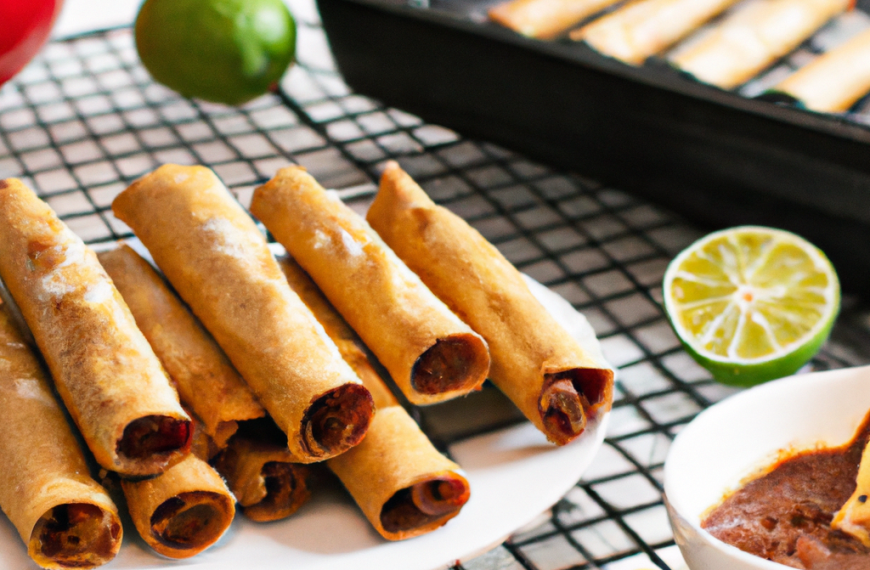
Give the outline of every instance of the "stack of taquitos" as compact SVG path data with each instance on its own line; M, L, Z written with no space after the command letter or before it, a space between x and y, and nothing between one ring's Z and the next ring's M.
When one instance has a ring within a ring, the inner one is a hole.
M226 489L212 469L203 463L223 450L215 465L236 496L246 516L257 521L279 520L293 513L310 496L306 485L307 469L294 463L286 444L253 440L243 436L230 438L238 428L238 422L261 417L265 414L248 387L210 336L150 265L128 246L122 245L116 249L99 254L99 259L125 299L138 324L176 385L181 402L202 421L195 435L194 450L198 458L183 462L155 481L144 484L124 484L136 525L145 540L162 554L176 558L193 556L215 541L233 518L226 506ZM197 516L184 529L189 536L181 536L171 527L184 517L191 519L191 512ZM146 523L153 514L163 516L162 524ZM164 506L171 498L173 509Z
M211 337L175 295L151 266L127 245L122 245L116 249L100 253L98 258L126 302L138 325L167 371L179 394L180 401L203 422L206 432L219 448L225 447L227 441L238 428L238 422L262 417L265 413L246 384Z
M446 209L435 205L418 185L394 161L384 171L379 191L367 215L368 222L434 293L487 340L492 356L491 379L550 440L560 445L570 442L584 431L587 420L611 407L614 372L577 343L547 312L530 292L521 275L489 242L463 220Z
M340 479L375 529L386 539L400 540L424 534L442 526L457 515L470 497L469 486L458 465L440 454L413 420L399 404L370 363L356 335L295 261L286 256L279 262L291 286L308 306L324 327L325 331L336 343L343 357L355 369L374 397L377 410L366 438L357 446L343 454L327 461L327 465Z
M250 209L314 280L329 300L373 352L411 403L425 405L447 400L479 388L485 379L490 366L488 349L482 338L450 311L390 249L359 215L322 187L302 167L287 167L254 193Z
M146 246L165 275L216 340L281 429L288 435L288 447L296 460L303 463L320 461L341 453L359 442L368 428L373 408L372 398L309 311L289 287L257 227L216 176L208 168L165 165L134 183L113 201L114 214L129 225Z
M191 455L153 479L142 481L121 481L129 512L136 528L143 540L156 551L171 558L189 558L208 548L220 538L233 521L235 499L217 472L206 462L214 451L226 447L226 441L237 430L237 422L263 416L264 412L219 348L148 263L125 244L116 249L100 253L98 258L123 297L141 330L164 366L178 391L181 402L203 422L196 422Z

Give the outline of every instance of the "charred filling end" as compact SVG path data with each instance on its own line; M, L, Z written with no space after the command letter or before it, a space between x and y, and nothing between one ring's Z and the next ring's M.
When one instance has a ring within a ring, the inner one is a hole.
M284 462L266 462L261 471L265 484L267 495L259 502L245 508L245 514L256 521L266 521L284 518L294 513L310 497L306 482L307 469L303 466Z
M370 392L360 384L346 384L330 391L316 400L307 410L302 422L303 445L312 457L322 457L338 454L354 446L360 442L368 429L374 410L374 404Z
M185 550L207 546L218 540L228 525L229 517L225 516L229 509L229 500L226 496L216 493L204 491L195 491L180 494L165 501L154 512L150 520L152 536L160 543L174 549Z
M411 385L417 392L428 395L444 393L460 389L468 385L469 381L474 381L480 373L480 366L472 343L464 338L448 338L440 339L419 357L412 368L411 377Z
M171 453L188 449L191 443L192 431L190 421L165 416L153 415L137 419L127 425L121 439L117 445L117 453L126 459L141 460L154 455Z
M539 409L548 433L555 436L558 443L566 443L584 431L588 419L593 419L601 408L607 404L611 396L612 384L612 372L605 369L586 369L577 368L550 374L546 374L539 404Z
M385 531L393 533L413 530L437 521L449 515L455 515L469 499L470 491L466 483L461 479L446 477L440 477L419 483L409 488L403 489L394 494L385 504L381 511L381 523Z
M117 551L117 545L121 532L121 527L116 517L97 506L90 504L72 503L56 506L41 517L33 531L33 537L38 541L36 551L44 557L63 567L70 568L93 567L104 563L112 559Z
M591 408L598 408L607 403L608 399L611 397L613 374L610 370L604 369L574 369L564 373L559 374L569 374L575 389L584 399L584 404Z
M566 378L559 378L557 374L551 379L548 374L548 381L545 388L542 392L539 407L548 434L556 437L557 442L568 441L584 431L586 424L586 415L583 404L583 399L577 392L571 380Z

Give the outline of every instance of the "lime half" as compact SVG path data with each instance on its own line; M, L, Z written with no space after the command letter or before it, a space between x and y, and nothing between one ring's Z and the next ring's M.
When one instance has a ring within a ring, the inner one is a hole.
M840 306L839 282L833 266L821 251L801 237L785 231L761 227L748 226L729 229L711 234L694 243L675 258L666 269L663 287L664 307L673 327L687 351L719 381L728 384L747 386L792 374L814 356L829 335Z

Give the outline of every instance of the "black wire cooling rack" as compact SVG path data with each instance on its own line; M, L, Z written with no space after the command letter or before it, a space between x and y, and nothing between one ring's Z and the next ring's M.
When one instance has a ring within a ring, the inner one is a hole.
M557 570L562 568L624 570L652 567L680 569L661 496L663 462L674 434L698 412L731 392L716 383L682 351L660 308L662 274L671 257L704 232L644 200L571 173L556 171L498 146L467 138L351 92L335 70L313 4L301 0L293 6L299 23L300 59L276 92L239 109L186 100L152 82L137 60L130 29L115 29L52 42L35 62L0 91L0 177L23 177L88 244L130 237L129 229L111 215L110 202L132 180L165 162L204 164L214 169L246 207L254 187L271 177L280 166L300 162L327 187L340 188L346 201L363 212L376 188L373 183L385 160L396 159L439 202L468 220L520 269L568 299L593 324L609 360L621 369L606 443L583 479L553 508L491 552L455 568L467 570ZM870 338L865 331L866 314L849 300L831 341L810 366L817 370L869 362ZM459 428L434 435L441 445L472 434ZM426 423L430 412L416 413Z

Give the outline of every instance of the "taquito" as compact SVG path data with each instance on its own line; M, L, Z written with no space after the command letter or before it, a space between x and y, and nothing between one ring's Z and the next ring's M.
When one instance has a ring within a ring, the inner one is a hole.
M734 88L744 83L793 50L829 20L849 7L853 0L758 0L739 7L714 28L687 47L676 52L670 61L678 68L692 75L700 81L726 89Z
M354 370L372 395L376 408L398 405L398 401L375 370L361 346L363 342L323 295L317 286L293 258L286 255L277 260L291 288L300 297L323 327L326 333L337 346L342 357Z
M286 446L269 440L241 435L237 435L230 440L228 447L215 459L215 467L227 481L245 516L256 522L267 522L287 518L311 497L307 482L310 467L296 463Z
M512 0L497 5L489 10L488 15L495 22L529 37L544 39L550 39L559 35L589 17L620 1L621 0Z
M488 340L492 356L491 379L552 442L560 445L570 442L584 431L587 420L611 407L614 372L597 360L561 327L534 297L518 271L486 239L459 217L432 202L422 189L393 161L384 170L379 191L367 215L370 224L421 279L463 319Z
M845 112L870 91L870 30L866 30L843 44L822 55L807 65L798 70L776 86L772 91L786 94L794 99L804 108L819 112Z
M858 472L855 491L845 504L836 514L831 524L831 528L841 531L861 541L865 546L870 547L870 503L868 499L870 495L870 443L864 449Z
M371 396L297 295L289 288L264 238L251 219L210 169L198 166L165 165L132 184L113 201L114 215L129 225L151 253L162 272L221 347L267 411L287 435L289 449L297 462L305 463L324 460L357 444L366 433L373 409Z
M225 447L227 441L238 428L238 422L260 417L266 414L250 390L213 339L151 266L126 244L115 249L98 254L98 258L123 297L141 330L165 368L178 391L181 403L190 410L203 422L206 432L220 449Z
M354 212L333 193L326 191L302 167L286 167L265 185L255 189L251 210L310 276L385 367L410 402L420 405L433 404L479 389L489 370L489 355L485 341L447 308L393 252L368 225L363 218Z
M646 59L663 51L735 3L739 0L636 0L614 11L571 33L570 38L577 41L584 41L598 52L633 65L641 65Z
M337 475L372 525L387 540L401 540L425 534L442 526L458 515L470 496L470 488L458 465L440 454L406 411L400 406L391 406L377 410L366 439L359 445L346 453L327 462L328 467Z
M129 512L136 528L143 540L155 551L167 557L179 559L192 557L217 542L231 524L235 513L235 499L218 473L202 459L192 454L157 477L143 481L121 481Z
M53 211L19 180L10 179L0 182L0 275L20 309L52 373L57 390L97 461L105 468L126 476L145 476L160 473L189 453L191 433L190 420L181 407L165 372L120 295L90 249L60 221Z
M470 497L470 488L458 465L441 455L398 402L373 367L359 345L360 340L295 261L286 256L280 262L289 283L323 325L327 333L338 345L343 355L357 372L374 397L377 410L366 439L357 447L343 455L328 461L327 465L341 480L370 522L383 537L390 540L399 540L421 535L442 526L457 515Z
M121 545L122 529L116 506L103 488L91 478L84 456L50 387L49 381L38 360L16 328L6 306L0 305L0 416L4 419L0 433L0 506L27 545L29 556L41 567L50 569L93 568L113 560Z

